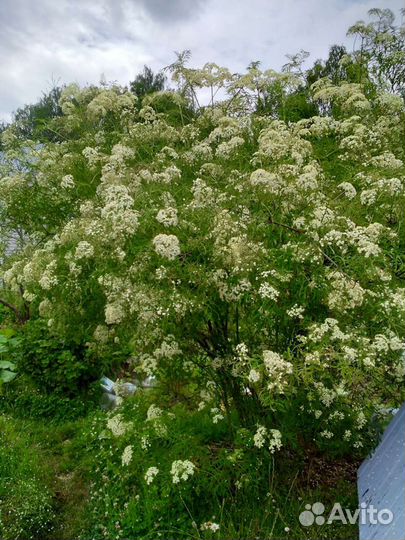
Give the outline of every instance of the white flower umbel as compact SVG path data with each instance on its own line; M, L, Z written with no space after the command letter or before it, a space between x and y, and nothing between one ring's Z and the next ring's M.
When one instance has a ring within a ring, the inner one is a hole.
M273 453L277 450L280 450L282 446L281 437L281 433L279 430L275 429L271 429L269 435L270 435L269 442L269 449L271 453Z
M255 369L251 369L249 373L248 378L249 382L254 383L258 382L260 379L260 372Z
M177 208L168 207L160 210L159 211L156 217L156 220L160 223L166 227L175 226L178 224Z
M263 448L267 442L270 453L274 453L276 450L280 450L282 446L281 437L281 433L278 429L273 429L267 430L263 425L259 425L255 434L253 438L254 445L258 448Z
M154 404L151 404L147 412L147 421L151 421L161 417L163 413L162 409L160 408Z
M173 235L159 234L153 240L154 248L157 254L169 260L173 260L177 258L180 254L180 245L177 236Z
M107 428L111 430L112 434L116 437L123 436L133 425L129 422L125 422L121 414L118 414L108 419L107 424Z
M208 530L215 533L216 532L220 529L220 525L214 522L208 521L209 522L202 523L201 527L200 525L200 530L204 531Z
M122 465L124 466L128 466L130 463L132 459L133 453L133 449L131 445L129 445L125 447L125 448L122 455Z
M80 241L77 246L74 255L76 259L89 258L93 256L94 254L94 250L93 245L86 241Z
M172 479L174 484L178 484L181 481L187 481L189 477L194 475L195 465L191 461L187 460L181 461L183 460L175 460L172 464L171 471Z
M264 284L261 284L258 291L261 298L276 301L279 295L279 292L273 287L271 285L267 283L262 283Z
M157 467L151 466L153 467L149 467L146 472L144 477L147 484L150 485L159 472L159 470Z
M263 360L265 367L270 379L268 386L268 390L275 390L282 392L284 387L287 383L286 379L287 375L292 374L293 370L293 365L289 362L284 360L278 353L272 351L264 350L263 353Z
M259 426L254 436L253 437L254 446L258 448L262 448L265 444L267 435L267 429L263 426Z
M65 175L62 179L60 185L63 189L71 189L75 187L75 184L74 179L72 175Z

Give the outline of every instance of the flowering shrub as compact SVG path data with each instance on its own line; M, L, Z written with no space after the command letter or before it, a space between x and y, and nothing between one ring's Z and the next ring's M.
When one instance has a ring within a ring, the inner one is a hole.
M23 230L24 246L4 265L3 279L11 294L21 294L31 313L41 316L54 334L86 344L87 350L100 357L119 347L130 348L132 366L136 373L194 383L196 406L222 412L230 419L233 409L271 453L280 448L286 438L296 442L298 433L322 446L362 447L370 415L389 400L399 401L405 372L403 353L405 290L399 279L403 276L403 251L404 159L404 102L397 96L382 94L369 98L359 85L344 83L337 87L324 78L314 85L313 98L320 110L333 112L289 123L252 112L252 90L270 77L291 88L296 82L293 75L253 70L238 78L210 64L200 72L180 65L173 67L176 82L189 88L216 86L229 93L225 99L186 117L167 115L154 105L158 96L145 99L138 110L135 97L119 87L81 89L70 85L60 97L64 116L53 121L64 142L39 145L32 141L19 141L11 126L2 136L6 152L0 183L1 217L10 229ZM179 93L164 94L181 111L185 103ZM117 419L113 431L121 433L123 425ZM150 421L163 430L158 417Z
M92 482L87 517L88 530L81 532L80 538L177 538L180 530L183 534L198 534L203 538L211 538L210 534L224 530L224 538L234 537L232 517L223 515L234 509L237 530L251 521L250 503L270 496L267 472L272 469L272 454L258 449L249 430L239 430L235 443L231 445L226 423L213 424L208 410L192 412L180 404L164 411L150 400L156 398L152 395L142 394L129 398L120 405L119 411L112 411L107 415L99 413L90 419L83 435L86 447L92 458L89 465ZM283 523L274 505L270 505L266 519L274 525L278 519L277 528ZM112 427L117 423L126 427L118 432ZM269 439L277 440L276 434L269 434ZM266 470L266 474L257 473Z

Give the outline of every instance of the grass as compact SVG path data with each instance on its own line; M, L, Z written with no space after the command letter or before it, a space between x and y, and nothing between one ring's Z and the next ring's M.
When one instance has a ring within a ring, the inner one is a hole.
M65 421L58 417L24 417L20 410L14 410L14 414L0 414L0 423L3 439L0 451L0 484L6 486L11 484L20 485L23 491L12 492L2 489L0 506L3 526L0 536L6 540L42 539L47 540L87 540L103 537L94 535L94 503L91 499L92 484L99 481L95 466L98 458L88 437L93 425L94 412ZM211 519L221 524L220 532L185 531L182 525L170 521L158 530L162 538L202 538L279 540L356 539L358 534L357 525L330 525L303 527L298 519L306 504L321 501L329 512L335 502L340 502L343 508L355 509L357 505L356 476L358 462L342 459L328 459L314 450L299 455L284 448L272 465L259 472L267 481L267 491L250 489L242 497L229 493L217 502L218 512ZM23 518L16 519L27 529L16 536L12 523L22 507L31 507L46 523L46 529L29 528ZM223 450L220 441L199 443L206 444L205 451L214 462ZM120 476L112 477L113 481L105 494L112 497L120 492ZM204 484L200 493L201 504L205 504L204 497L211 497L209 484ZM25 497L24 483L34 479L35 485ZM158 538L152 530L145 536L132 536L131 538ZM195 511L184 501L184 514ZM191 429L185 421L184 430ZM42 499L38 494L45 494Z
M7 415L0 415L0 424L2 433L1 462L4 466L0 468L1 474L0 483L4 486L12 483L17 485L23 481L36 480L36 490L30 499L26 493L21 494L26 504L35 507L37 494L47 493L46 505L40 502L46 518L50 518L46 530L41 531L41 535L32 538L71 540L78 537L85 515L85 508L88 495L88 470L85 457L76 445L86 419L60 424L42 420L24 420ZM3 530L0 529L3 538L8 539L8 531L13 532L11 525L16 518L22 500L11 496L8 490L3 492L0 507L3 519L5 509L11 511L9 520L2 520ZM19 538L30 538L29 530L20 533ZM42 512L40 507L37 511Z

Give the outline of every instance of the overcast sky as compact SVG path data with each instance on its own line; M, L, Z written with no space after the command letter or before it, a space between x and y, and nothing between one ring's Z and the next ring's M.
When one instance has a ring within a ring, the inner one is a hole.
M242 70L253 60L260 60L265 68L279 69L285 61L285 54L298 52L301 48L311 52L310 60L325 56L330 45L336 43L350 43L345 36L347 28L359 19L367 19L367 11L373 7L389 7L399 16L399 9L404 6L404 0L0 0L0 119L9 120L11 112L26 103L33 102L54 83L98 83L102 74L106 80L127 84L146 64L157 70L175 60L174 51L192 49L192 65L199 66L208 61L214 61L235 71Z

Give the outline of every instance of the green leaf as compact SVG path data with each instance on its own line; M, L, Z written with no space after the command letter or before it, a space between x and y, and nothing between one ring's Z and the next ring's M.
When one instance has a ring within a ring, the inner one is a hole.
M6 370L2 370L4 371L0 372L0 380L5 383L9 382L14 379L17 375L16 373L11 371Z
M16 334L16 331L10 328L7 328L0 330L0 342L2 337L5 337L6 339L10 338Z
M16 365L13 363L9 361L3 360L4 361L0 361L0 369L4 369L9 370L9 369L14 370L16 369Z

